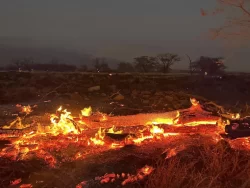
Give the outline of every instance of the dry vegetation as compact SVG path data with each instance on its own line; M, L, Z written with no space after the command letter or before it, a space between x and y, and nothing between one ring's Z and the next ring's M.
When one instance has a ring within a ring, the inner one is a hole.
M170 159L166 161L162 160L158 163L155 172L151 175L146 183L146 187L150 188L157 187L161 188L162 187L176 188L183 187L187 188L196 187L214 187L218 188L227 187L249 187L250 185L249 176L250 170L249 153L235 150L231 149L227 142L220 142L216 145L212 145L208 144L203 141L199 146L194 146L189 148L185 151Z

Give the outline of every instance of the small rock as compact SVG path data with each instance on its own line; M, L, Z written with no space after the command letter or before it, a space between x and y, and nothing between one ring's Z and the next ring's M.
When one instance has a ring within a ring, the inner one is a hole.
M102 98L103 97L104 97L108 96L104 93L101 93Z
M142 103L145 104L149 104L149 100L142 100Z
M113 99L114 100L119 101L120 100L124 100L125 97L123 95L119 94L118 94L114 96Z
M99 91L100 90L100 86L94 86L89 88L88 89L89 92Z

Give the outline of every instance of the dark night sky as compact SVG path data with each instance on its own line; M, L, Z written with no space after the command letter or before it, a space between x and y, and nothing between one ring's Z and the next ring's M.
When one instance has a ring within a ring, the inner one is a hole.
M208 37L208 29L221 25L224 20L220 17L202 17L200 14L200 8L211 9L216 7L216 0L190 0L186 1L182 0L114 0L76 0L72 1L66 0L44 0L40 1L30 0L0 0L0 37L26 38L35 40L38 46L61 46L86 52L98 56L106 56L131 61L133 57L144 55L154 55L158 53L169 52L174 52L184 56L187 52L194 59L201 55L218 56L225 56L227 59L227 64L231 70L241 70L250 71L250 66L246 59L249 59L248 50L243 47L231 50L218 41L211 41ZM185 58L176 68L186 68L188 62Z

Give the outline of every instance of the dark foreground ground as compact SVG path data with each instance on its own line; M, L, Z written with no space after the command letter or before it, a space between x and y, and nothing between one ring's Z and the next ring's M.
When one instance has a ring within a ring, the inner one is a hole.
M212 101L219 105L223 106L225 110L245 115L249 114L250 99L249 94L250 75L235 75L227 76L222 79L204 79L198 76L177 75L173 76L151 75L140 75L78 74L54 73L0 73L1 98L1 125L7 125L14 119L17 112L15 104L30 105L37 105L30 116L43 117L48 113L53 113L61 104L70 111L77 114L84 107L92 106L93 110L115 115L126 115L142 113L173 111L177 109L188 108L190 103L189 97L194 97L202 102ZM125 173L135 174L138 169L146 165L153 166L156 170L145 180L126 185L128 187L229 187L250 187L249 177L250 171L249 152L241 148L231 149L230 145L231 141L218 138L218 132L201 132L193 135L165 138L164 140L146 143L140 146L127 146L123 148L114 150L106 150L79 160L64 162L55 168L51 168L41 160L35 158L31 160L12 161L5 158L0 158L0 187L8 187L11 181L22 177L22 183L30 183L35 187L74 187L82 181L88 181L87 187L121 187L122 178L112 183L101 184L93 179L98 176L102 176L106 173L114 173L118 174ZM165 161L165 156L172 152L177 154ZM69 154L73 149L69 147L62 151ZM93 89L94 86L100 86Z
M230 75L226 76L221 79L204 79L198 76L181 75L152 75L108 74L54 73L20 73L16 72L4 73L0 73L0 104L5 104L30 103L37 104L53 102L77 104L82 107L90 104L94 107L109 112L112 107L109 103L115 98L114 94L118 92L126 98L121 103L125 105L124 107L129 108L128 113L133 114L138 112L155 111L169 111L180 108L182 106L189 105L189 94L195 96L199 99L213 101L233 111L244 113L248 111L248 105L250 102L249 93L250 75ZM94 86L100 86L95 91L89 92L88 89ZM117 110L111 111L116 113ZM125 113L126 111L117 113Z

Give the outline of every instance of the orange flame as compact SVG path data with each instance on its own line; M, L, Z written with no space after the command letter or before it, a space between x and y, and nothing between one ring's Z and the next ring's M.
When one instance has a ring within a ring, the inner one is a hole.
M52 114L50 118L52 125L53 125L51 129L51 133L55 134L61 134L59 133L66 134L71 133L78 134L79 132L76 128L73 122L73 117L71 116L71 112L68 112L66 109L62 111L62 107L61 107L56 111L60 111L61 113L59 118L56 114Z
M164 133L164 129L157 127L159 126L152 125L152 129L151 127L150 132L153 134L163 134Z
M148 125L155 124L153 125L162 124L172 125L176 124L177 121L178 123L178 119L180 115L179 111L177 111L176 114L177 115L173 118L157 118L151 122L147 122L146 125Z
M120 134L124 131L121 130L119 131L115 131L115 126L113 124L112 128L108 129L108 133Z
M87 108L85 108L82 110L81 111L81 115L85 117L89 117L92 113L92 109L91 106Z

